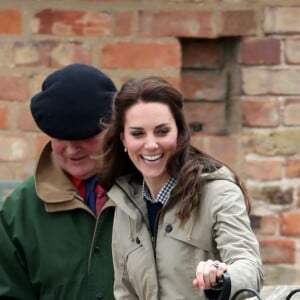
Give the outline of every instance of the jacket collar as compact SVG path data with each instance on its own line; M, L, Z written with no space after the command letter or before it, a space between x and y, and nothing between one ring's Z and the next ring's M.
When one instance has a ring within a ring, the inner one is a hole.
M45 146L42 152L38 161L35 173L35 181L36 191L39 198L45 203L46 211L53 212L71 210L79 208L83 209L89 212L93 215L89 209L84 203L82 198L77 191L76 187L72 183L70 179L66 173L60 168L55 159L52 151L51 142L49 141Z

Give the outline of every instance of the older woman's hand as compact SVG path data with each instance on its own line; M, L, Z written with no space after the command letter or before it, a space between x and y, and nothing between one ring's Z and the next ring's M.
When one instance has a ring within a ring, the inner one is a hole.
M227 265L216 260L214 261L210 259L206 261L200 261L197 267L196 272L196 277L193 281L193 286L197 287L202 290L206 289L210 289L214 288L217 284L217 280L221 278L223 273L228 270L227 269Z

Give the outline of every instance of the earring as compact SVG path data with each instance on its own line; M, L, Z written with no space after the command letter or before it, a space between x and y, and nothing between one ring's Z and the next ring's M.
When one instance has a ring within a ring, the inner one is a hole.
M124 152L127 152L127 148L125 146L124 148Z

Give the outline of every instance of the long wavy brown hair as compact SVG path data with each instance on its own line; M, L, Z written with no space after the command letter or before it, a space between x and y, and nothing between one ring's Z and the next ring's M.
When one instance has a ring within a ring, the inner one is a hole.
M134 105L140 102L148 103L151 102L161 103L168 106L175 120L178 132L177 145L176 150L168 162L167 166L167 170L170 176L176 178L182 196L179 205L177 213L181 223L185 223L194 209L199 206L205 181L200 174L212 172L220 168L224 164L202 151L191 145L191 134L183 113L183 95L169 83L160 77L154 76L149 76L138 79L133 79L126 82L121 88L114 98L113 111L111 122L107 126L106 132L103 145L102 168L98 178L101 185L108 189L112 186L117 177L137 170L124 149L120 136L124 129L125 117L127 110ZM242 182L234 171L232 170L237 183L240 187L243 193L248 212L250 212L250 203L248 194L246 189Z

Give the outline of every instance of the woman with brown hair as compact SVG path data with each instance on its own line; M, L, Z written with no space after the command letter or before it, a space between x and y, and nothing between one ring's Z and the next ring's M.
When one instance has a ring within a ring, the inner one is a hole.
M183 114L183 98L180 92L160 77L151 76L126 82L116 96L114 101L112 121L108 126L104 142L103 168L100 173L99 182L111 190L107 193L117 206L115 215L112 242L115 273L114 295L116 299L166 299L205 299L204 293L210 299L216 299L222 291L214 288L224 272L229 272L232 286L231 294L244 287L260 290L263 279L261 262L258 242L251 228L248 214L250 207L249 197L238 176L227 166L205 153L192 146L190 132Z

